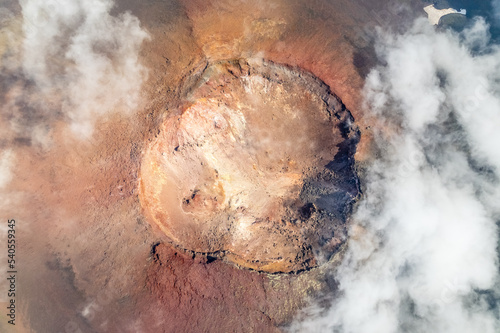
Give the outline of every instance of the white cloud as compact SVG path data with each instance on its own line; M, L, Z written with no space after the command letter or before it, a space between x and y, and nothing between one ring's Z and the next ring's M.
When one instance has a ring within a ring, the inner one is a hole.
M140 26L139 20L127 12L113 18L109 13L114 3L110 0L73 0L67 1L49 0L45 1L23 0L21 3L24 21L23 26L24 35L23 48L23 67L25 75L34 81L43 94L53 99L58 97L61 101L61 111L70 122L74 132L86 138L92 134L94 119L98 116L117 110L124 111L131 111L138 105L140 88L146 76L146 70L139 62L138 56L141 44L149 36Z
M379 123L373 126L380 157L368 167L363 197L352 217L354 226L346 259L336 273L341 294L330 310L320 311L316 305L306 311L306 320L293 325L291 331L338 332L451 332L498 332L500 328L498 309L496 305L498 294L498 232L496 222L500 220L500 150L498 146L500 139L500 47L488 45L487 24L478 19L474 26L460 35L449 32L438 32L423 19L418 19L410 31L403 35L380 34L377 50L384 65L373 70L367 79L365 90L367 108L376 115Z

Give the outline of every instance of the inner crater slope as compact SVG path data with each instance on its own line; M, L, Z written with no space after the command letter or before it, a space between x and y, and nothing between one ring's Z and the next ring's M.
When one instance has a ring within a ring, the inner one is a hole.
M199 254L208 255L231 262L243 267L270 273L300 272L316 266L326 261L341 248L347 237L347 222L352 205L359 195L359 183L354 167L354 154L359 138L359 132L350 113L324 83L311 74L301 70L261 60L237 59L206 64L189 76L184 83L181 107L164 115L164 119L144 150L140 173L139 197L144 211L151 223L159 227L175 246Z

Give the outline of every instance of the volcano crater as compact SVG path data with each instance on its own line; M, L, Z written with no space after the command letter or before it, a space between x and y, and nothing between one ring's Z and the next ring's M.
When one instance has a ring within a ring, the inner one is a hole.
M354 155L360 134L350 113L325 83L306 71L259 59L235 59L208 63L188 76L181 90L182 102L176 111L164 115L159 127L144 149L140 172L139 197L143 210L149 221L163 232L175 246L191 252L221 259L243 267L269 273L299 272L315 267L328 260L346 242L348 219L352 205L360 195L359 183L354 164Z

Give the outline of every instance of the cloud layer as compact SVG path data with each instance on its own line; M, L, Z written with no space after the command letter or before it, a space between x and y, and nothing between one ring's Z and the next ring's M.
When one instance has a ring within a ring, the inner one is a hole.
M402 35L379 33L377 51L382 65L373 70L367 78L365 89L366 107L378 123L373 125L377 158L364 172L364 197L355 210L348 254L336 274L341 294L329 310L310 308L305 314L306 320L292 327L291 331L337 332L465 332L498 332L500 328L498 303L498 235L497 224L500 219L500 150L498 146L500 139L500 48L489 44L488 28L483 19L477 19L471 27L459 35L451 32L438 32L423 19L419 19L408 32Z
M87 1L79 0L63 1L53 0L41 1L25 0L21 2L23 18L22 67L25 77L36 85L35 93L42 95L42 102L38 101L36 108L43 109L47 112L56 113L60 112L64 120L69 122L74 133L86 138L92 134L95 117L114 111L128 112L137 106L141 86L146 76L146 70L140 63L138 57L141 44L149 35L142 29L137 18L126 12L115 17L109 14L114 2L110 0L95 0Z

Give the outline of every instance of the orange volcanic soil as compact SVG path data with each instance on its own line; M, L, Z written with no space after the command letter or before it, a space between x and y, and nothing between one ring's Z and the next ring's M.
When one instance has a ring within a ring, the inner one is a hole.
M133 115L117 112L97 118L92 140L74 139L64 119L55 115L47 119L52 144L42 148L8 131L9 118L0 119L5 130L0 136L2 145L15 147L16 157L9 199L1 210L19 221L18 238L23 241L19 249L19 320L35 332L279 332L310 299L336 290L332 273L346 247L349 207L358 195L357 166L370 157L370 121L363 116L361 90L365 73L374 62L371 42L359 38L360 27L375 25L374 14L385 9L386 1L204 1L154 1L136 2L119 0L115 12L132 11L152 37L142 45L140 60L148 69L149 77L142 89L142 103ZM18 92L31 86L14 74L2 83L4 105L16 105ZM388 25L399 18L386 15ZM420 5L419 1L407 2L411 5Z

